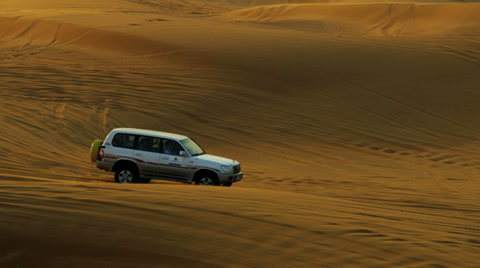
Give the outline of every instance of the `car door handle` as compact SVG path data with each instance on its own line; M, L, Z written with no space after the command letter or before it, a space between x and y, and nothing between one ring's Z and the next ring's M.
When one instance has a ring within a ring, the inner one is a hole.
M169 158L167 157L163 157L162 160L169 160Z
M138 153L136 154L134 155L136 156L142 156L142 154Z

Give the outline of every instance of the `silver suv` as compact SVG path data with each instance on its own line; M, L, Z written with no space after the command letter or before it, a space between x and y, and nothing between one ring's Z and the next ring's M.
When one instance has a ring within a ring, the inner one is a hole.
M206 185L217 185L230 186L235 182L242 180L243 174L239 162L234 160L208 154L194 141L186 136L162 132L130 128L118 128L112 130L107 136L105 140L95 140L91 147L91 161L96 162L99 169L115 172L115 181L119 183L126 183L139 182L148 183L152 179L159 179Z

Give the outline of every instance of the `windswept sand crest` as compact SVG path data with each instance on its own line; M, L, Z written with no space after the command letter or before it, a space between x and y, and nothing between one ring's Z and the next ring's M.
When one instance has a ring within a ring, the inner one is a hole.
M4 11L14 13L31 12L36 17L44 15L50 15L54 14L59 15L67 14L72 15L76 13L88 14L106 12L141 13L171 13L174 15L204 15L212 12L216 13L229 9L223 5L217 5L214 1L196 0L114 0L92 1L89 0L73 3L69 1L57 0L46 0L41 2L33 0L17 0L13 1L7 0L0 2L0 5ZM31 11L42 11L40 13ZM98 18L99 22L103 18Z
M449 33L457 35L478 35L480 27L477 16L480 12L480 4L441 4L393 3L371 3L369 4L331 4L277 5L256 7L232 11L225 16L237 21L248 21L310 31L326 33L362 35L366 34L375 35L379 34L392 36L403 35L413 36L421 34L442 34Z
M476 0L462 0L458 1L452 0L419 0L417 1L399 0L377 1L373 0L206 0L207 2L220 3L226 5L231 5L237 8L240 7L265 6L270 5L279 5L292 4L296 5L303 4L356 4L363 3L361 4L382 3L448 3L463 2L461 3L470 2L479 2Z
M180 49L171 45L150 39L119 32L97 28L91 28L64 22L53 21L44 19L30 20L19 17L7 18L0 18L0 22L3 26L0 35L0 40L8 40L4 46L29 47L39 47L43 49L50 47L60 46L64 47L68 45L81 49L90 48L103 50L103 53L111 52L124 53L131 53L135 55L155 54L170 55L177 53Z

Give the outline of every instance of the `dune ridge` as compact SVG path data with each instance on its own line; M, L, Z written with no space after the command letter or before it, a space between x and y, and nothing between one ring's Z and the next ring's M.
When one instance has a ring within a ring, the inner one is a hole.
M367 34L402 35L411 36L428 33L453 33L457 35L478 35L479 23L477 15L480 11L480 4L435 4L401 3L390 4L376 3L368 4L328 4L278 5L257 7L233 11L224 15L234 20L240 20L277 25L287 27L292 24L293 29L297 23L299 28L313 29L317 32L360 35Z
M70 23L43 19L30 20L19 17L6 17L0 18L0 22L3 26L0 32L0 40L6 40L4 46L16 46L25 47L32 46L45 48L57 46L75 45L78 49L91 47L108 51L116 51L124 53L132 53L137 55L158 53L171 54L177 52L179 48L154 40L131 35L106 29L86 27Z
M291 4L347 4L370 3L427 3L455 3L459 2L463 3L474 2L480 2L477 0L418 0L414 1L402 0L388 0L384 1L366 0L208 0L206 1L217 3L227 4L231 4L239 6L264 6L268 5Z

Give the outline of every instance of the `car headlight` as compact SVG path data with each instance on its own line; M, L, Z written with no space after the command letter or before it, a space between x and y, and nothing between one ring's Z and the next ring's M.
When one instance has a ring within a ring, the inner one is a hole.
M233 171L233 166L221 166L221 170L222 168L223 172L228 173L232 173Z

